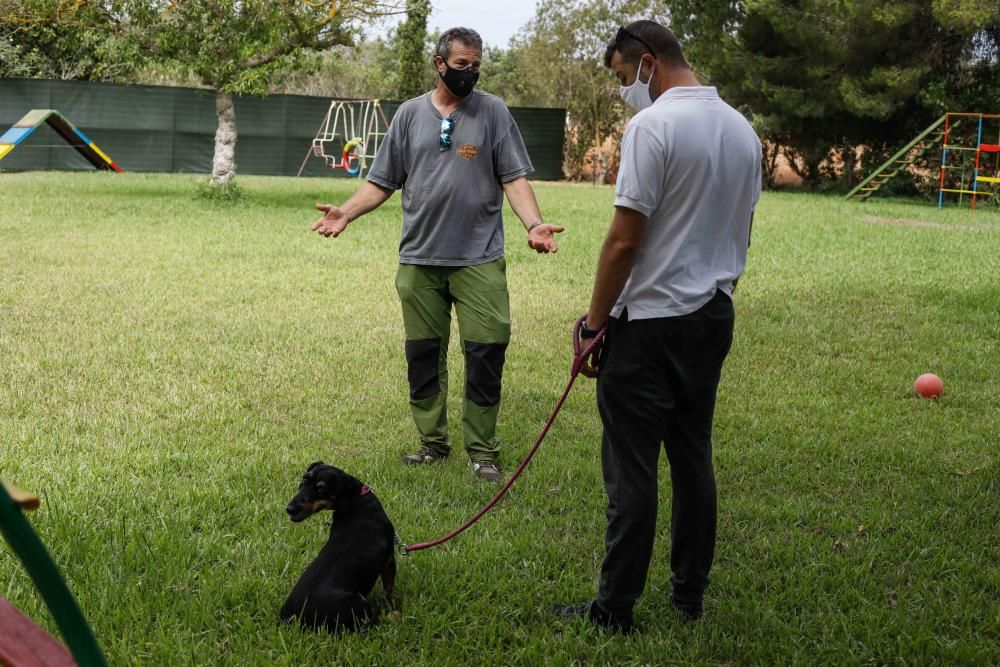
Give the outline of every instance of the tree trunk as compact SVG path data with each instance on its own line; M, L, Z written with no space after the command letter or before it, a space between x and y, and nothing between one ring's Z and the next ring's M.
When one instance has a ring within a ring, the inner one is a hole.
M223 187L231 184L235 178L235 150L237 139L237 133L232 95L218 90L216 97L216 110L218 125L215 140L211 185L217 187Z

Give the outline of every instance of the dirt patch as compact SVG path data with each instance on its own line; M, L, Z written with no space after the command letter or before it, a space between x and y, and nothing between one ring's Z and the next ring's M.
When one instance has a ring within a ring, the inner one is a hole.
M907 219L901 219L879 216L867 215L862 219L866 222L877 224L883 224L901 226L908 226L932 228L962 228L952 225L948 225L941 223L926 221Z
M882 216L866 215L861 219L865 222L873 224L881 224L899 226L946 229L961 231L994 231L1000 229L1000 226L987 223L978 226L956 225L920 220L893 218Z

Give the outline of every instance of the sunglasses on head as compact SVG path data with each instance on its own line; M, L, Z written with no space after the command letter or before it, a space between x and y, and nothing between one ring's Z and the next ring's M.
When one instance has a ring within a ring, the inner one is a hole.
M449 117L442 119L440 127L439 146L442 151L449 149L452 145L452 139L451 135L454 129L455 123L454 119Z
M655 59L656 57L656 52L647 42L625 28L620 26L612 43L613 46L617 48L627 39L635 40L644 46Z

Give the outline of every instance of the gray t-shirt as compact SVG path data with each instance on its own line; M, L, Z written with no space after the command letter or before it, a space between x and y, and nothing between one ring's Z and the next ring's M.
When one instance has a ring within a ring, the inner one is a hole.
M475 90L451 116L454 120L451 148L442 151L439 142L442 117L433 104L429 93L405 102L396 112L367 177L368 181L393 190L402 188L403 225L399 249L400 263L445 266L468 266L491 262L503 256L504 242L501 212L504 194L502 184L531 173L533 169L518 128L505 103L497 97Z

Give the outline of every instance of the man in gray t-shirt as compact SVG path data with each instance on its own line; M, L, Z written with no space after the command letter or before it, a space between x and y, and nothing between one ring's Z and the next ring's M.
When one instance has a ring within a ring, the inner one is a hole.
M456 27L442 33L434 60L440 78L435 90L400 105L364 184L343 206L316 205L325 214L311 228L327 237L339 235L351 221L383 204L395 190L402 190L403 221L396 286L401 301L405 333L411 411L421 439L417 452L402 457L405 464L427 464L444 458L451 452L447 415L447 349L454 304L466 360L466 386L462 425L465 446L477 477L495 482L503 477L496 463L499 448L496 433L505 351L511 334L501 211L504 193L527 231L529 247L540 253L557 252L555 235L564 228L543 223L532 188L526 178L533 170L516 123L502 100L474 89L482 56L482 40L474 30Z

